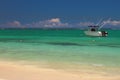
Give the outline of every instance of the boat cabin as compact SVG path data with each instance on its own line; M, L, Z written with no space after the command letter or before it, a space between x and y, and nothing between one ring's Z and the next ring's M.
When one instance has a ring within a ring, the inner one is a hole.
M92 31L95 32L93 31L98 31L99 26L87 26L90 28L87 30Z

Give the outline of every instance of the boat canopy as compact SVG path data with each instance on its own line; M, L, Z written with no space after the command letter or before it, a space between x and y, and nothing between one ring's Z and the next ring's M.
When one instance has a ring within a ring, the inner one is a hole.
M100 26L87 26L90 27L98 28Z

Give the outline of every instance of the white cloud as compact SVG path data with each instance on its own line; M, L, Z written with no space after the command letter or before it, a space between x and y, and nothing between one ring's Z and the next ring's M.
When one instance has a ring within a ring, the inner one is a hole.
M15 21L17 20L3 24L0 25L0 27L2 27L7 28L5 27L10 28L12 28L10 27L15 28L55 28L53 27L57 28L60 27L58 28L62 27L60 28L64 27L68 27L69 25L70 24L61 22L60 18L52 18L52 19L41 21L24 24L20 24L22 23L19 21Z
M59 18L54 18L47 21L50 21L48 22L56 23L60 23L61 22Z
M2 24L0 24L0 27L3 28L23 28L25 26L21 24L21 22L14 20L16 21L9 22Z
M15 21L7 23L8 26L15 27L20 27L21 25L22 24L18 21Z
M54 18L46 20L35 22L23 24L19 21L16 20L14 21L3 24L0 24L0 27L3 28L82 28L80 29L85 28L86 28L86 27L91 25L95 25L95 23L93 22L86 22L72 23L71 24L66 22L66 23L63 22L59 19L61 18ZM103 24L110 25L108 27L112 28L116 28L117 26L117 29L120 25L120 21L114 20L110 21L112 20L107 20L109 21L103 21Z
M70 24L66 23L62 23L60 19L61 18L54 18L52 19L43 21L33 22L31 25L30 23L28 27L31 26L29 27L34 27L37 28L35 27L39 28L43 27L44 28L48 28L61 27L66 27Z
M85 26L96 25L92 22L81 22L77 25L81 27L82 25L84 27Z
M108 21L104 21L103 23L109 25L116 26L120 26L120 21L114 20L113 21L109 20Z

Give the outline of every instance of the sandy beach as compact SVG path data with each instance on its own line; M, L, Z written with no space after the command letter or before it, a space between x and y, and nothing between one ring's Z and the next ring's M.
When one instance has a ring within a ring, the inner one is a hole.
M0 80L120 80L120 77L118 76L113 75L109 76L104 75L104 76L99 75L95 74L85 74L87 73L75 74L66 72L52 69L44 68L37 67L28 65L21 65L17 63L11 62L7 62L1 61L0 64Z

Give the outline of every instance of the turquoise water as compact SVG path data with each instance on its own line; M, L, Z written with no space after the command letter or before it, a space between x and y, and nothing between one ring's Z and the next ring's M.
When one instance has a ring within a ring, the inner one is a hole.
M9 30L0 30L0 59L3 60L9 60L28 61L39 62L46 65L56 65L56 62L59 67L63 64L84 65L94 65L101 66L118 67L119 69L120 65L120 31L118 30L108 30L109 36L107 37L91 37L85 36L82 30L49 30L31 29L19 30L15 29L11 30L7 29Z

